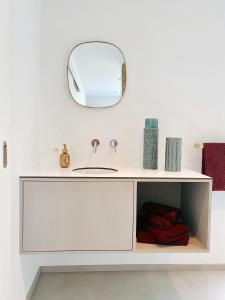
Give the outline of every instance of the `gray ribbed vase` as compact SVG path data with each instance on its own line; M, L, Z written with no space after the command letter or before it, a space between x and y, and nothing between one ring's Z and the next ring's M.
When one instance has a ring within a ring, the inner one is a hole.
M172 138L168 137L167 139L166 137L166 146L165 165L165 170L167 171L176 172L181 171L181 161L182 143L182 138Z
M158 139L159 129L157 128L144 128L144 147L143 164L143 168L146 169L157 169L158 167Z

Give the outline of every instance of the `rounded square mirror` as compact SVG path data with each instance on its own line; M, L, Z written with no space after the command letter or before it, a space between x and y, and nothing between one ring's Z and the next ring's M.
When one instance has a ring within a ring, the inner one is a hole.
M115 45L105 42L86 42L81 44L80 44L73 49L70 55L68 65L68 76L69 88L71 95L76 102L83 106L90 107L108 107L117 104L122 98L125 90L126 82L126 68L124 56L120 49Z

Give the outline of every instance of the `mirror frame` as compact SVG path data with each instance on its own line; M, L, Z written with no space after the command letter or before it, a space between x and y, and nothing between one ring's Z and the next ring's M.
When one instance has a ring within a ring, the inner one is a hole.
M101 109L113 107L121 102L124 96L126 88L127 80L126 62L125 57L122 51L119 47L112 43L104 41L97 41L93 40L95 41L89 41L80 43L73 47L71 51L70 52L67 63L67 70L66 68L67 74L67 82L70 95L73 100L80 106L85 108L96 109ZM69 79L68 73L69 67L69 61L72 54L75 49L81 45L85 44L89 44L90 43L99 43L108 44L113 46L117 48L120 52L123 58L124 62L122 66L122 95L119 101L118 100L115 104L108 106L97 107L87 106L80 104L72 95L71 90L70 92Z

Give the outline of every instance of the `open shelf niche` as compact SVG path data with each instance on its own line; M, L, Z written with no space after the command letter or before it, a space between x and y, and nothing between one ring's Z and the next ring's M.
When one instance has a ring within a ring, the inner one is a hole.
M158 203L177 207L182 209L181 221L189 226L190 232L190 238L188 246L175 246L159 245L140 243L137 242L135 246L135 251L140 252L209 252L210 234L211 204L211 181L199 180L195 181L185 180L176 181L178 180L169 182L168 181L156 182L145 182L141 181L137 182L137 216L140 214L143 203L151 201Z

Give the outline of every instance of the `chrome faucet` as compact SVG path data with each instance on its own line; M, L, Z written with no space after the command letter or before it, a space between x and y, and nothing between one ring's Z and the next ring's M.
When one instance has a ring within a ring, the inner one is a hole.
M91 144L93 148L93 152L96 153L97 149L97 148L100 144L100 141L97 139L93 139L91 143Z
M112 139L110 142L110 146L114 149L115 153L117 151L118 141L116 139Z

